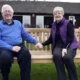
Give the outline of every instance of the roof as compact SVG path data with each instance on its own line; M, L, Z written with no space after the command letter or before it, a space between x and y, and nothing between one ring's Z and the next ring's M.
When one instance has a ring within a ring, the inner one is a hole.
M16 13L43 13L52 14L53 10L54 7L59 6L63 7L66 14L67 13L72 14L70 13L75 14L80 14L80 3L75 3L61 2L43 2L39 1L41 2L37 1L0 1L0 10L3 4L10 4L13 8Z

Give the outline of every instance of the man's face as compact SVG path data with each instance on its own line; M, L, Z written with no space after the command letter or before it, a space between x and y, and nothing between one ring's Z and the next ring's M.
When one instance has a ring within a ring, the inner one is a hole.
M61 11L56 11L54 14L55 21L61 21L63 17L63 15Z
M8 8L4 9L4 11L2 12L2 16L4 20L11 20L13 16L13 14L10 8Z

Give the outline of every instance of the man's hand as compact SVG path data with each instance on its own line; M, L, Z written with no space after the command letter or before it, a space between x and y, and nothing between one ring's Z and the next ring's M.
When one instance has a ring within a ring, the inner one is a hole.
M18 46L14 46L12 49L12 51L17 52L19 52L21 49L22 48Z
M62 57L64 57L67 53L67 49L63 48L65 49L62 49Z
M34 46L36 46L36 48L43 48L43 45L40 43L38 43Z

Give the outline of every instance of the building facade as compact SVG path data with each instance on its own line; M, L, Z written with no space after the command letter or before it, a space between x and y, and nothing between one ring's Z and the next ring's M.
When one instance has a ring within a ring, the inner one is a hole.
M60 6L64 8L65 12L64 18L65 17L67 19L72 20L74 25L75 25L75 28L78 28L80 25L80 3L71 3L57 2L45 2L41 1L43 2L35 1L36 0L32 1L27 0L25 1L16 0L14 1L7 0L9 1L0 1L0 7L1 9L2 5L6 4L10 4L13 8L15 12L14 15L14 17L13 18L18 20L23 23L23 24L25 27L29 27L36 28L34 27L43 28L51 28L52 25L51 25L54 21L53 12L53 8L57 6ZM0 19L2 19L1 17L0 15Z

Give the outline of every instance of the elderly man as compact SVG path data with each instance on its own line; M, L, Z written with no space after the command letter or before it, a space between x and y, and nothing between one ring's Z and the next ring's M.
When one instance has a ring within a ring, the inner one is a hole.
M31 62L31 56L29 50L27 49L26 48L23 43L23 40L25 40L30 43L34 44L36 47L41 48L42 48L42 44L37 41L37 40L27 33L23 27L23 26L19 21L11 19L13 18L14 9L13 11L13 9L10 5L6 4L4 6L3 4L1 11L3 19L0 21L0 64L2 76L2 80L8 80L8 76L10 71L11 65L11 64L13 61L13 57L16 56L17 58L20 69L20 72L21 80L30 80L30 76Z

